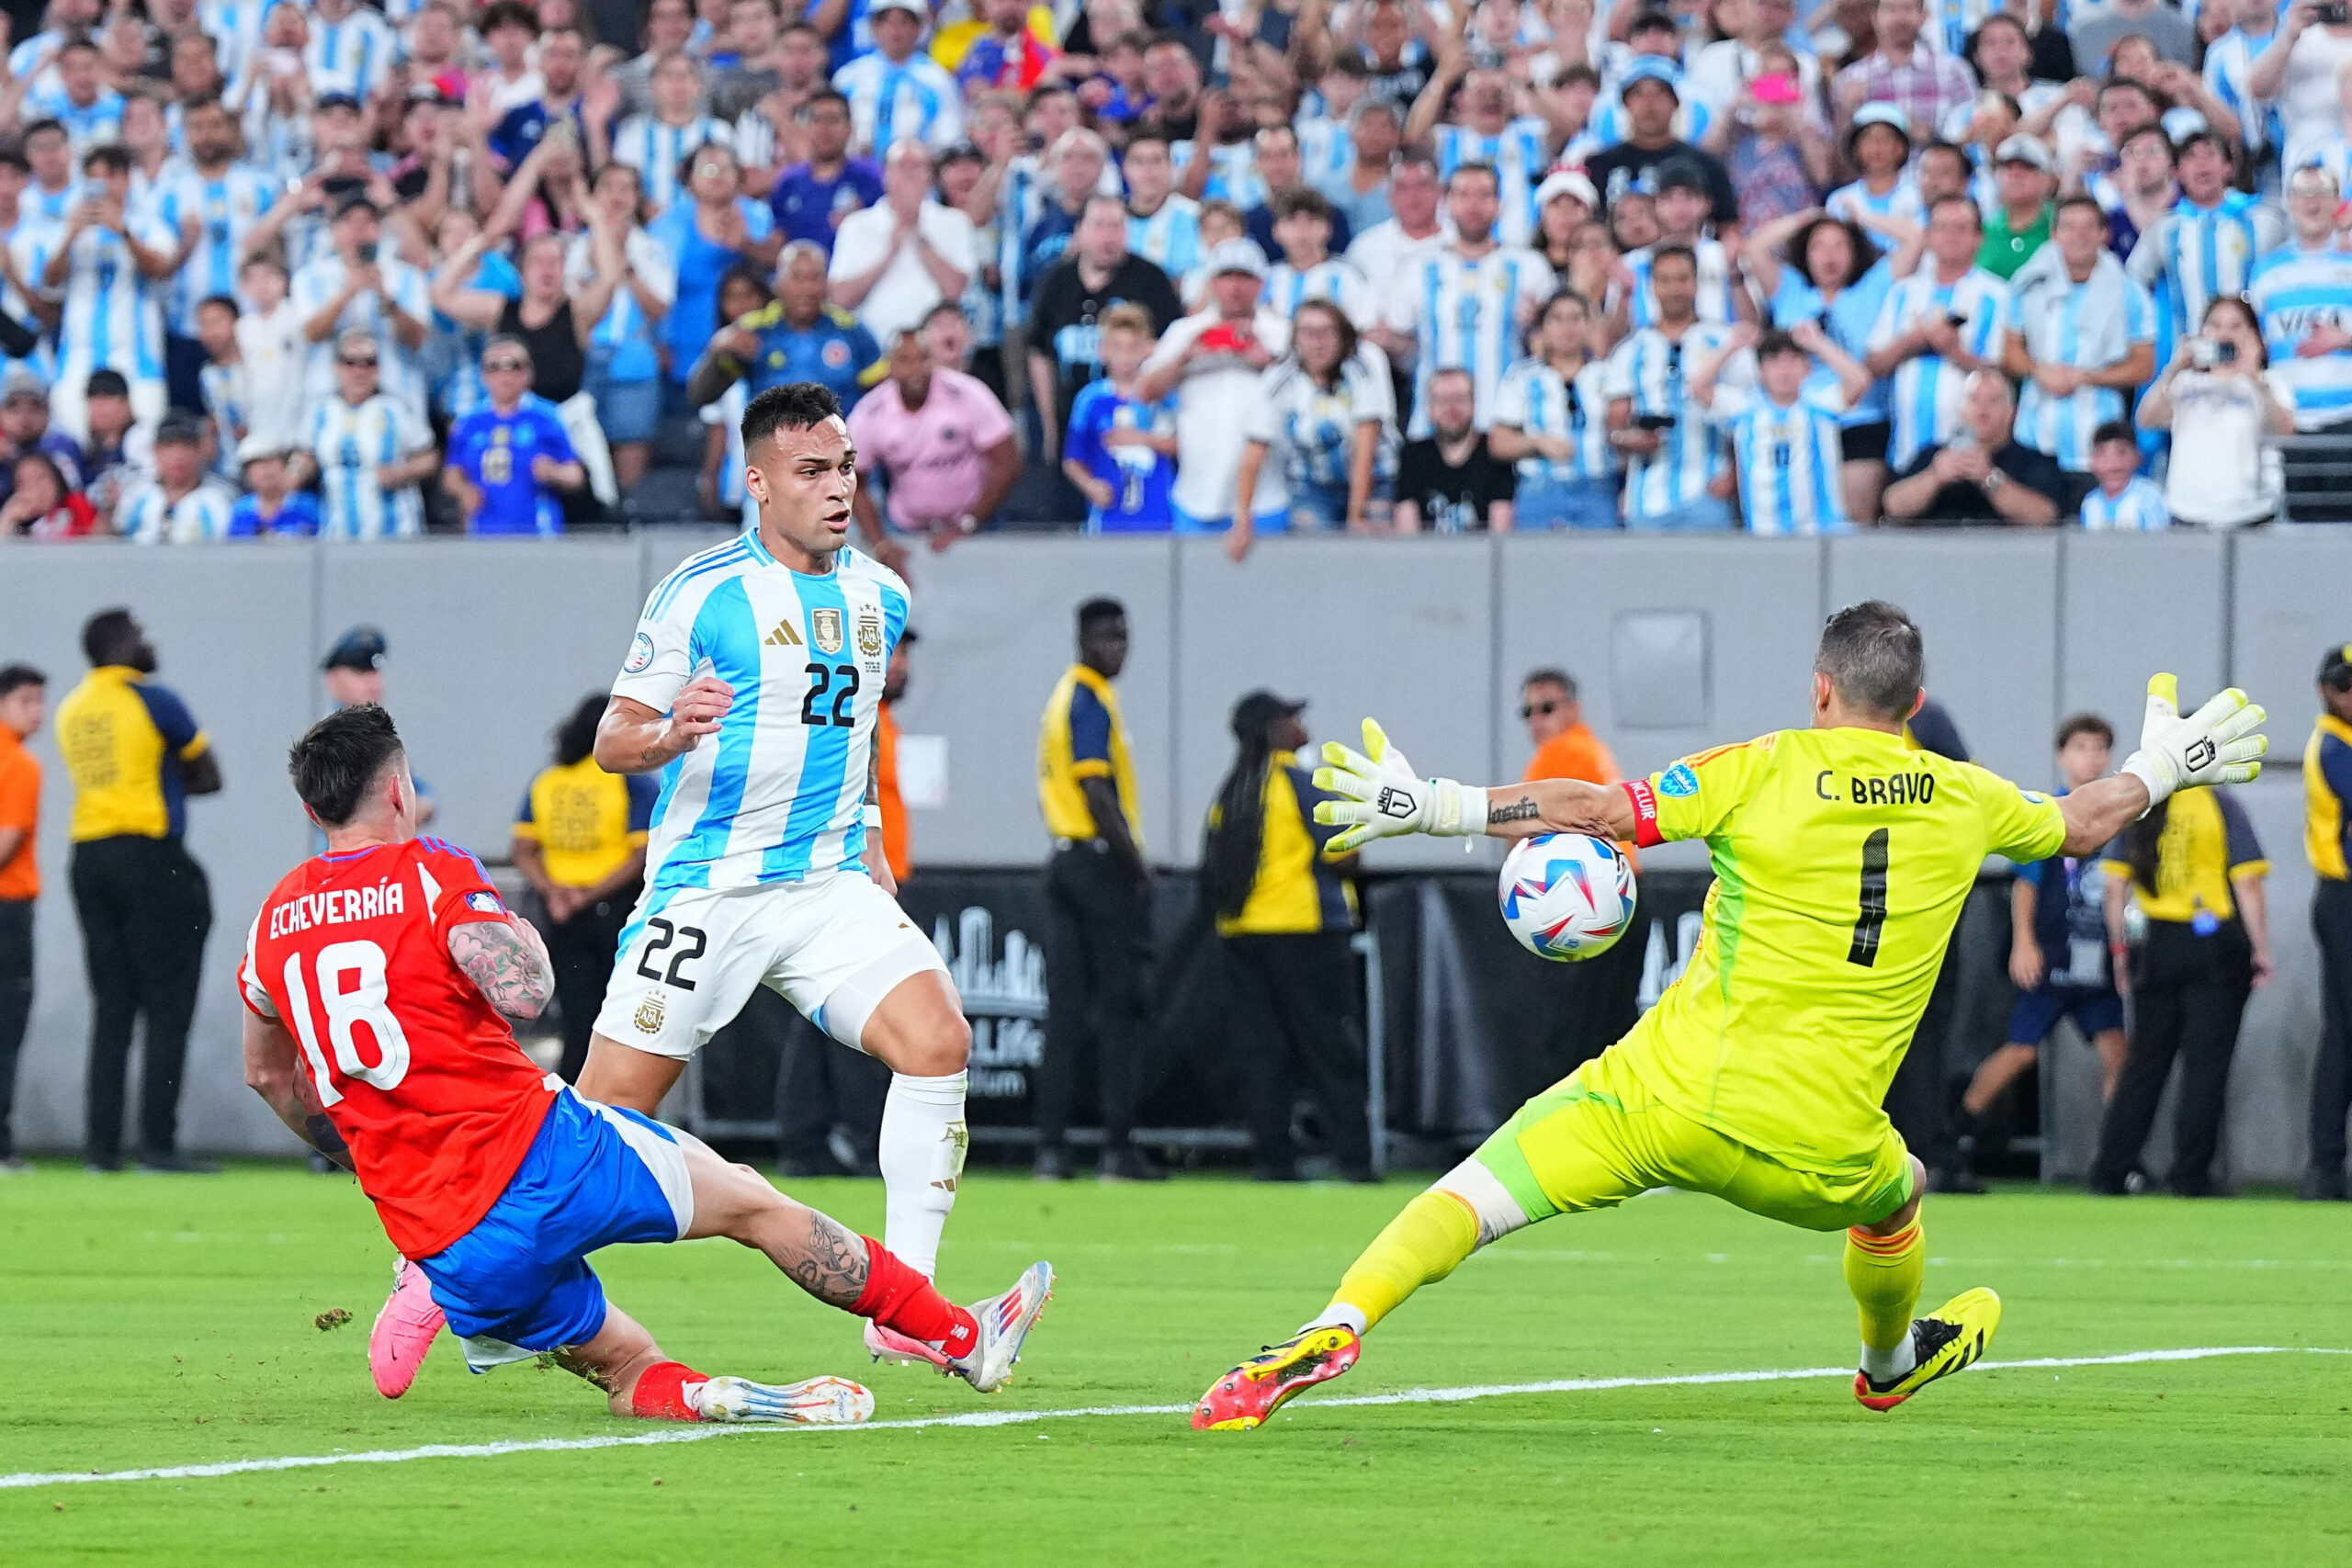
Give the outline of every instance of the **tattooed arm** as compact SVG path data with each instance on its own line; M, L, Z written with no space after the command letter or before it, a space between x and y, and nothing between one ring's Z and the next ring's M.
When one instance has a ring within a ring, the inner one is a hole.
M1600 785L1575 780L1538 780L1517 785L1490 786L1486 792L1486 834L1513 840L1552 832L1576 831L1623 841L1634 839L1636 824L1634 804L1624 789L1615 784Z
M703 736L715 733L731 705L732 687L713 676L701 676L685 683L673 701L666 715L636 699L612 696L599 726L593 752L599 766L610 773L633 774L656 771L695 747Z
M345 1141L316 1104L314 1096L301 1075L297 1045L281 1023L258 1017L248 1009L244 1013L243 1045L246 1081L296 1136L345 1168L354 1168Z
M553 991L553 966L544 942L534 927L518 916L510 915L505 922L473 919L450 929L447 942L453 959L498 1012L511 1020L528 1021L542 1013Z
M869 828L865 845L864 863L871 877L883 890L895 896L898 890L894 875L888 864L881 833L877 828ZM865 803L869 807L879 807L879 738L877 734L873 758L870 763Z

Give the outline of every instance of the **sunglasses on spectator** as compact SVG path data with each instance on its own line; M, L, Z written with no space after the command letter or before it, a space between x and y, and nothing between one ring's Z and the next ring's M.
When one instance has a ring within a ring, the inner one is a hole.
M512 357L484 360L483 368L487 371L526 371L531 367L526 360Z
M337 362L345 367L373 368L378 367L379 360L375 355L360 356L340 355Z
M1547 700L1540 703L1523 704L1520 709L1520 716L1524 722L1539 715L1549 716L1563 705L1558 700Z

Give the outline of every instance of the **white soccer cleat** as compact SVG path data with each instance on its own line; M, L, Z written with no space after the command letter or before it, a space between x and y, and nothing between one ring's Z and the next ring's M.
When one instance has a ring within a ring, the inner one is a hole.
M1040 1261L1028 1268L1008 1292L968 1307L978 1327L978 1338L971 1351L951 1362L948 1371L967 1380L978 1393L997 1393L1011 1382L1012 1368L1019 1359L1025 1338L1040 1319L1052 1295L1054 1274L1049 1262Z
M872 1361L888 1364L934 1367L944 1375L954 1371L951 1359L941 1348L901 1334L868 1320L864 1324L863 1341Z
M684 1400L703 1420L713 1422L845 1425L866 1421L875 1410L874 1395L860 1384L839 1377L822 1376L788 1385L770 1385L731 1376L719 1376L684 1388Z

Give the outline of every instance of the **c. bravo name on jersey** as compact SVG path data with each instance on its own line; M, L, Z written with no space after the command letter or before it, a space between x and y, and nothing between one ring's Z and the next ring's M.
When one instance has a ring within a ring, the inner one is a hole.
M368 887L334 889L302 895L269 907L269 938L279 939L323 925L372 919L403 913L403 884L389 880Z
M1815 775L1815 793L1823 801L1842 801L1860 806L1931 804L1937 788L1934 774L1925 772L1876 776L1850 775L1840 777L1835 770L1824 769Z

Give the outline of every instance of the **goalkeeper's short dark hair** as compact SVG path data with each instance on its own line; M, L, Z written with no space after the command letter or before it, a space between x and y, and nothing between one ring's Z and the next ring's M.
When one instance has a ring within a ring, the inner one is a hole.
M341 827L357 814L363 797L383 771L404 756L404 747L388 713L378 704L361 704L341 709L314 724L289 750L288 770L298 795L322 826Z
M751 398L741 421L741 433L745 451L749 454L778 429L808 430L832 418L842 417L842 412L836 395L829 389L815 382L796 382L770 388Z
M1829 617L1821 637L1815 670L1827 676L1842 702L1890 719L1905 719L1914 711L1924 683L1924 649L1920 631L1902 609L1885 601L1870 600L1845 607Z

